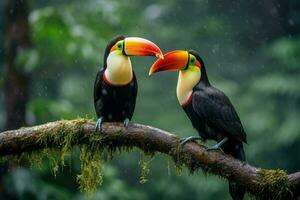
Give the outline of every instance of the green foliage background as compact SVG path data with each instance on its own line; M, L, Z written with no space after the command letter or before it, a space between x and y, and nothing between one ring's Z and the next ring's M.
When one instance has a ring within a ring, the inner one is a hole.
M205 63L211 83L222 90L230 97L238 112L248 135L249 144L245 147L249 163L260 167L281 168L289 172L300 171L300 123L300 90L299 86L300 74L300 4L297 0L233 1L227 0L223 1L191 0L187 1L171 0L156 0L152 1L140 0L119 1L115 0L58 1L31 0L30 5L30 15L31 35L34 45L32 49L19 55L16 62L23 63L24 69L32 74L31 83L30 102L27 107L27 124L32 125L62 119L72 119L79 116L95 118L93 103L93 85L97 70L102 63L105 46L114 36L120 34L143 37L154 41L165 52L177 49L194 49L200 52ZM226 181L214 176L207 176L201 173L190 176L184 170L181 176L177 176L171 160L171 173L168 173L168 159L164 156L158 155L151 163L148 181L144 184L139 184L139 152L123 154L104 166L104 182L92 199L229 199ZM132 58L134 69L138 77L139 90L136 109L133 121L150 125L177 133L182 137L197 134L177 102L175 93L177 73L161 73L148 78L148 69L155 58ZM84 199L85 195L79 192L76 177L80 167L78 152L75 151L69 165L60 168L55 177L46 161L41 169L16 168L5 177L6 190L18 199ZM3 92L0 90L0 128L4 126ZM0 48L0 87L3 88L3 48ZM4 9L3 2L0 2L0 10ZM0 37L3 41L3 30Z

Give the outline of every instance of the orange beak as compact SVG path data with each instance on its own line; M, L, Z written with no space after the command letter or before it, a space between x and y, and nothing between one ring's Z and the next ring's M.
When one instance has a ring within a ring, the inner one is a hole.
M158 58L163 58L163 54L159 47L154 43L146 39L137 37L129 37L124 39L124 51L123 53L128 56L154 56Z
M175 50L164 55L164 59L158 59L151 67L149 71L149 76L157 72L162 71L177 71L183 69L188 65L189 59L189 55L188 51L179 50Z

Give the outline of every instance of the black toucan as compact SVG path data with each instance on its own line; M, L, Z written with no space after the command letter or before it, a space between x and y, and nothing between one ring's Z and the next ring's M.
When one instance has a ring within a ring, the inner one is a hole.
M197 130L200 137L189 137L181 140L181 144L183 145L188 141L200 139L204 141L207 139L215 140L219 143L208 149L216 149L221 148L226 153L242 161L245 161L245 155L243 147L243 142L247 143L246 135L239 117L229 99L224 93L211 85L207 76L204 63L197 52L192 50L187 51L177 50L164 55L164 59L157 60L152 66L149 72L149 75L159 71L174 70L180 71L179 72L177 87L177 97L179 102L192 123L193 127ZM238 185L233 181L229 181L229 188L231 196L235 200L241 200L244 196L245 190L242 186Z
M104 55L104 60L103 69L100 68L97 74L94 86L94 105L98 119L96 125L96 131L101 131L102 122L124 122L124 126L127 127L129 122L132 118L135 107L138 87L136 78L132 68L131 61L129 56L155 56L159 58L164 57L159 47L152 42L143 38L133 37L116 36L107 46Z

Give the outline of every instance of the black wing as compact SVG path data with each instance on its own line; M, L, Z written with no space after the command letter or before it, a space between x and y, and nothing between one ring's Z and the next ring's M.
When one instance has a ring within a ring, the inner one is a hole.
M246 135L240 120L233 106L228 98L224 93L217 89L213 87L207 87L203 88L198 88L194 91L192 104L194 109L199 117L203 119L214 129L225 132L228 137L234 138L242 142L247 142Z
M102 97L102 93L103 85L102 76L104 72L104 69L100 69L102 70L99 70L96 76L96 79L94 85L94 104L96 112L96 113L98 117L102 115L101 111L103 106L103 99L100 97Z

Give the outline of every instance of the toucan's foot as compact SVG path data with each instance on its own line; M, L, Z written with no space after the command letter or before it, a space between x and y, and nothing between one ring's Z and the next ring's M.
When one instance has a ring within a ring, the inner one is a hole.
M100 117L97 121L95 126L95 130L96 132L100 132L101 134L102 131L103 117Z
M214 145L210 147L207 148L207 151L216 150L221 150L220 145L216 144L217 145Z
M207 149L208 151L213 150L221 150L222 151L221 147L224 143L228 141L228 138L224 138L224 139L220 141L220 142L215 145L211 147L208 147Z
M196 140L201 140L201 137L194 136L190 136L192 137L182 138L180 140L180 145L183 146L188 142L192 142L190 141L196 142Z
M130 122L131 121L127 118L126 117L123 123L125 128L128 128Z
M217 144L213 146L207 148L207 151L218 150L219 150L224 153L224 151L222 150L220 145Z

